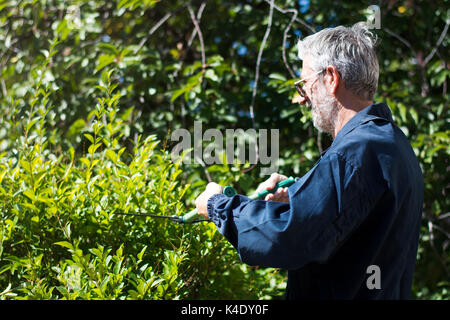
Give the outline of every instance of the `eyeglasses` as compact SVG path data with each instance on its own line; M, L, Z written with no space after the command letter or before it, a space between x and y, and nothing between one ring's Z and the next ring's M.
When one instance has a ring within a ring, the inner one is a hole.
M306 93L302 87L305 81L325 71L325 69L322 70L317 72L311 75L310 76L303 79L299 80L296 82L294 84L299 94L302 98L305 98L307 94Z

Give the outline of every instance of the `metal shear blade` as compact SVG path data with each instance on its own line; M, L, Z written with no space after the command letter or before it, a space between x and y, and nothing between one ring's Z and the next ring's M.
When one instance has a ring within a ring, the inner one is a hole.
M163 218L171 220L174 222L178 223L182 223L183 222L181 217L175 215L171 216L158 215L152 214L146 214L128 213L116 212L112 214L120 215L137 216L146 217L159 218Z

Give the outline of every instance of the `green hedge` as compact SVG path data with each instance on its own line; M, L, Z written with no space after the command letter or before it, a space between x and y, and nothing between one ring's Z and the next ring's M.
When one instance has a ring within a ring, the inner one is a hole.
M84 121L92 121L83 131L87 147L86 155L77 156L72 148L58 155L50 149L46 134L46 118L51 107L46 99L51 93L50 87L41 87L48 61L54 53L55 41L47 57L47 61L37 73L36 83L25 119L14 124L17 131L24 129L24 133L12 152L0 154L0 278L1 298L30 299L129 299L260 298L280 295L284 280L277 270L250 268L241 264L233 249L216 230L212 223L182 226L164 219L149 218L115 215L114 212L148 212L161 215L181 215L187 211L183 199L191 185L182 183L180 162L173 163L168 152L162 148L155 136L139 137L129 152L118 143L126 128L119 109L120 93L115 92L116 85L111 83L112 71L103 71L99 80L97 105Z

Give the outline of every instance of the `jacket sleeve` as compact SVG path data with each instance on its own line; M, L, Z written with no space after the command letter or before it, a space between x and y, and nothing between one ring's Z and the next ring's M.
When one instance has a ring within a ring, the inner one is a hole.
M289 203L259 200L253 200L241 195L236 195L230 198L222 194L213 195L208 201L208 214L219 230L237 250L242 261L250 265L257 265L289 269L297 269L311 262L325 262L344 240L368 215L377 195L372 195L369 200L366 184L360 177L358 170L337 154L328 154L318 162L314 168L288 189L289 197Z

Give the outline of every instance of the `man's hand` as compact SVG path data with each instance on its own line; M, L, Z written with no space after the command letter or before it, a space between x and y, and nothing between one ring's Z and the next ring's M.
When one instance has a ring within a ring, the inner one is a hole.
M266 190L269 190L274 188L278 182L288 179L288 177L277 173L273 173L268 180L267 180L259 185L256 191L259 192ZM269 201L289 202L288 192L288 188L287 187L285 188L278 188L275 193L267 195L264 200Z
M212 182L210 182L203 193L201 193L195 201L196 209L197 207L198 214L204 218L209 219L207 209L207 203L210 197L214 195L215 194L221 194L223 191L223 187L220 185L216 183Z

